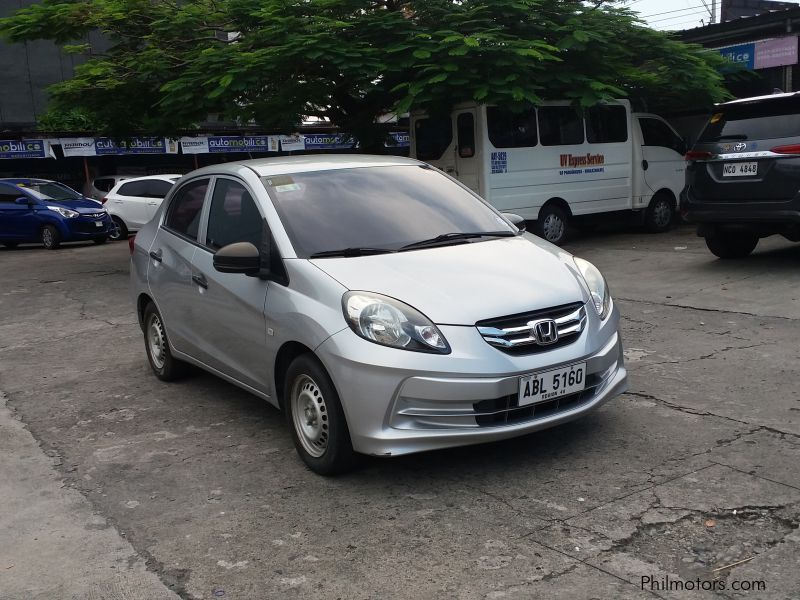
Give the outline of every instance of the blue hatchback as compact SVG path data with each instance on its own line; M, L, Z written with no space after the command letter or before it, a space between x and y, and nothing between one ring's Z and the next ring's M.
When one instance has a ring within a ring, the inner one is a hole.
M47 249L56 249L61 242L91 240L98 244L105 243L116 227L101 203L87 198L67 186L57 182L41 179L0 179L0 246L13 247L25 242L42 243Z

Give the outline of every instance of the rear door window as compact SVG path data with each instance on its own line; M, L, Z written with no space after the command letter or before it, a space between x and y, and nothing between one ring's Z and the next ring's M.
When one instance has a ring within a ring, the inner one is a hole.
M174 232L196 240L198 233L203 204L209 183L209 178L192 181L181 187L174 196L168 208L164 226Z
M453 131L451 119L449 115L440 115L440 116L421 118L415 122L415 133L416 157L421 160L439 160L452 141L453 135Z
M749 104L737 104L721 107L720 111L714 113L698 141L702 143L726 141L773 139L800 136L800 98L791 97L770 100Z
M569 145L581 144L584 140L584 132L583 119L579 113L574 107L566 106L552 106L548 107L539 107L538 112L539 134L542 145L546 146Z
M148 181L147 192L147 197L162 199L166 196L172 187L173 184L167 181L154 179Z
M119 195L133 197L147 197L148 187L148 182L146 181L133 181L122 185L117 192Z

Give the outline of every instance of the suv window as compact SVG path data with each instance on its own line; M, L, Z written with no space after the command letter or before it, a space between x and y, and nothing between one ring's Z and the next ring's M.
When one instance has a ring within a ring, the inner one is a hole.
M451 119L449 115L429 117L418 120L415 123L416 158L423 160L435 160L439 159L450 144L453 136L453 131Z
M188 183L178 190L170 202L165 221L165 226L177 233L196 239L198 232L203 203L209 183L209 179L199 179Z
M790 97L769 100L757 103L723 106L722 110L713 114L708 124L699 138L699 142L706 142L771 139L800 136L800 98Z
M215 184L209 213L206 240L206 245L214 251L229 244L240 242L249 242L259 248L261 243L262 224L263 220L251 195L241 183L230 179L218 178Z
M644 146L656 146L669 148L680 154L685 154L685 143L667 124L657 119L649 118L640 118L639 120L642 131Z
M155 179L147 181L148 185L146 190L147 194L147 197L162 199L166 196L172 187L172 183L162 180Z
M584 130L582 117L574 107L566 106L552 106L548 107L539 107L538 112L539 133L542 145L547 146L581 144L584 140Z
M121 186L117 192L119 195L135 197L147 197L148 183L147 181L131 181L133 182L126 183Z
M627 113L625 107L616 105L597 106L587 109L585 116L587 141L591 143L613 143L624 142L628 140Z
M487 122L489 139L495 148L535 147L538 141L537 136L536 111L532 108L519 113L515 113L495 107L487 107Z

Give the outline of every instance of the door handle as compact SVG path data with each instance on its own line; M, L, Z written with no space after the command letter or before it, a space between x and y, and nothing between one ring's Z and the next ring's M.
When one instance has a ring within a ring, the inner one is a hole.
M149 256L154 260L160 263L163 260L162 255L162 251L163 250L159 249L156 251L151 251L149 252Z
M643 160L642 163L642 169L646 171L648 169L649 165L648 161L647 160Z
M207 290L208 286L208 282L203 274L193 274L192 277L192 281L202 288Z

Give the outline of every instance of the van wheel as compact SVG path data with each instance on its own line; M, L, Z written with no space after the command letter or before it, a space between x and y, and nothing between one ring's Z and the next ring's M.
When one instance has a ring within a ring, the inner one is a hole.
M556 204L550 204L544 206L539 213L536 223L536 234L547 241L557 245L563 244L567 238L567 230L569 217L566 211Z
M706 244L710 251L716 256L722 259L739 259L748 256L755 248L759 240L758 236L750 233L734 232L716 232L714 235L705 237Z
M41 231L41 236L42 242L45 248L51 250L57 249L61 243L61 236L57 228L52 225L45 225Z
M285 414L296 449L304 463L313 471L321 475L333 475L348 471L356 466L358 457L353 449L347 424L340 400L331 379L319 361L312 354L303 354L292 361L286 373L284 387L285 392L284 403Z
M124 222L119 217L113 216L112 217L115 227L109 235L109 239L116 241L122 239L127 239L129 234L128 230Z
M657 193L651 200L646 210L644 223L647 230L656 233L660 233L669 230L674 218L675 212L674 204L666 193Z
M189 369L188 364L173 357L171 352L165 327L161 315L151 301L145 309L143 319L145 344L148 361L156 377L163 381L173 381L185 376Z

